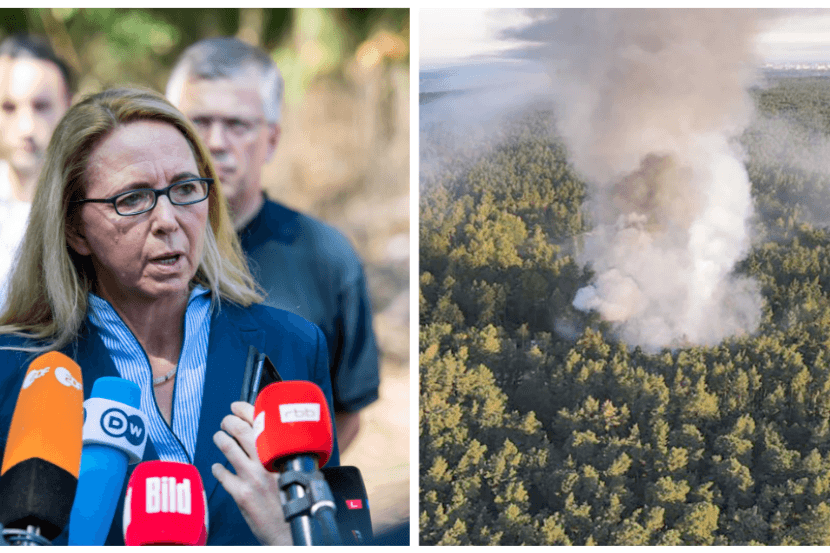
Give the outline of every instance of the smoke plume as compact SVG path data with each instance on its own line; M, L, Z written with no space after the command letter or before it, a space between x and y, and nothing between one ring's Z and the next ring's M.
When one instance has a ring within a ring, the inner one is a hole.
M737 262L749 252L749 219L753 212L750 185L736 138L751 120L752 102L747 91L754 78L753 38L764 21L762 13L746 10L561 10L553 17L536 12L551 34L543 49L551 64L561 134L569 147L570 159L589 185L589 210L594 228L585 238L583 260L595 269L596 279L577 293L572 305L583 311L595 310L606 320L613 322L622 340L649 350L691 344L714 345L728 336L754 331L760 322L761 300L757 284L732 272Z

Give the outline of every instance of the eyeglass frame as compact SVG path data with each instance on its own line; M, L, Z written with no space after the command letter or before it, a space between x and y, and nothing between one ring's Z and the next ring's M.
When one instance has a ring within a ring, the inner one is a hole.
M118 215L126 217L143 214L153 210L157 204L159 196L166 196L172 205L182 206L193 205L206 200L210 194L210 188L214 183L216 179L204 177L196 177L175 182L163 189L143 188L134 189L123 192L109 198L103 199L92 199L70 200L70 203L107 203L112 204L114 209ZM195 181L205 181L207 188L207 192L204 198L195 201L182 203L174 201L170 195L170 190L175 186ZM123 196L142 191L148 191L153 192L154 196L152 205L148 208L134 213L124 214L119 211L117 205L117 200Z

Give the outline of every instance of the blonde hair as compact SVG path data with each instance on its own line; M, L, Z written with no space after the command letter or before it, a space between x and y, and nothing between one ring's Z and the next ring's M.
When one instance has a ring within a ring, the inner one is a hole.
M69 203L84 197L87 167L92 149L117 127L134 121L147 120L166 122L179 130L189 143L201 175L216 180L210 188L208 222L205 233L204 254L192 282L210 289L215 304L224 300L245 306L262 300L258 287L248 269L208 152L188 120L160 94L144 88L115 88L87 97L69 109L55 130L48 147L33 201L27 228L9 284L6 303L0 319L0 334L12 334L46 342L45 346L25 348L31 351L42 351L61 348L77 338L87 311L87 297L96 278L90 258L73 252L66 239L67 229L79 223L79 204Z

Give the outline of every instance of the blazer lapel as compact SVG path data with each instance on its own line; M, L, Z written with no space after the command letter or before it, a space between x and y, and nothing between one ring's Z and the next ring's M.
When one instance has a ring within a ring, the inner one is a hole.
M82 369L84 393L85 400L90 397L93 385L96 380L105 376L119 377L120 376L105 346L98 333L88 325L84 323L77 340L64 347L61 352L78 362Z
M213 436L220 428L221 421L226 415L231 414L230 403L240 400L243 373L247 358L249 345L253 345L262 351L266 333L257 327L251 317L237 317L238 311L234 306L225 304L220 311L214 313L209 336L206 372L197 439L194 462L202 477L208 501L219 483L212 473L211 466L215 463L220 463L233 472L229 461L213 442Z
M71 358L83 360L82 372L83 376L84 398L88 399L91 395L92 387L96 380L105 376L120 377L110 355L98 333L85 324L79 335L79 339L64 348L62 352ZM158 460L158 456L151 440L147 439L142 461ZM134 466L129 466L127 477L132 473Z
M96 330L85 324L81 331L77 340L64 348L62 352L71 358L82 361L84 396L86 400L90 397L93 385L96 380L104 376L120 377L120 376L107 349ZM124 495L131 476L137 465L129 465L125 476L113 520L107 540L107 544L123 544L122 516L124 505ZM147 439L142 461L158 460L158 455L151 440ZM68 525L64 532L68 532Z

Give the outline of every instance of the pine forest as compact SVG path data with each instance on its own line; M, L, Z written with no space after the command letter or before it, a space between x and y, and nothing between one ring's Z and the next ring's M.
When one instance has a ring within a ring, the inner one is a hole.
M752 192L751 247L733 273L756 284L762 301L757 328L706 346L679 342L657 350L626 344L614 323L573 306L575 295L595 277L593 266L578 261L593 224L585 210L586 186L557 133L556 111L539 106L504 115L493 131L472 144L438 121L421 127L419 367L419 536L423 545L830 545L830 210L830 78L778 76L751 91L755 115L738 139Z

